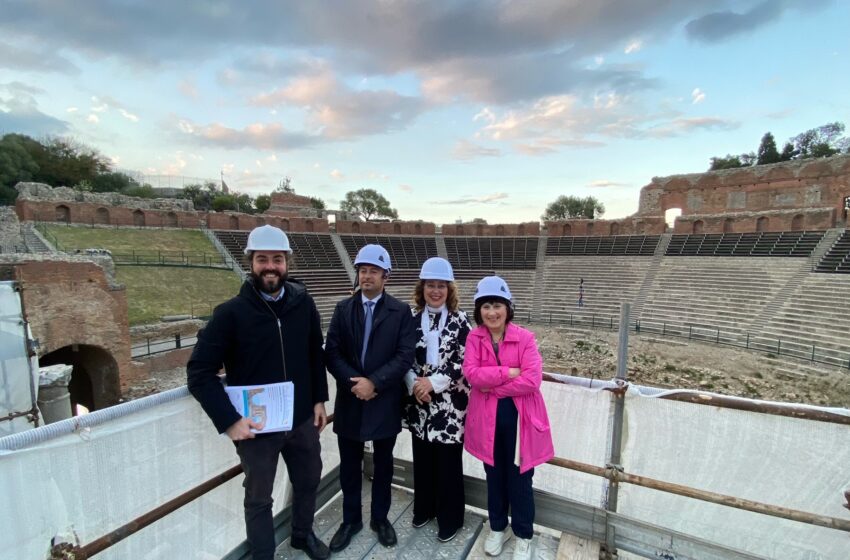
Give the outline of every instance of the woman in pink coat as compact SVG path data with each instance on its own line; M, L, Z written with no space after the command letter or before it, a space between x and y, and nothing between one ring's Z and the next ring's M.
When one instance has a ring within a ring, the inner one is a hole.
M492 556L500 555L504 543L512 536L507 531L509 505L511 513L511 528L517 539L514 554L514 560L524 560L530 557L530 545L533 534L534 508L532 481L534 467L555 456L548 417L540 388L542 377L542 361L533 333L512 323L513 314L512 297L506 282L497 276L484 277L477 286L474 317L478 326L468 334L462 371L471 387L465 426L465 449L474 456L483 461L487 479L490 532L485 542L485 552Z

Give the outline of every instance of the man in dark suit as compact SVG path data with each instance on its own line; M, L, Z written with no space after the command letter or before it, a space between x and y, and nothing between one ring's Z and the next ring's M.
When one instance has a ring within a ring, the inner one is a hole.
M395 532L387 518L391 503L392 451L401 428L401 405L403 378L413 363L415 350L415 328L409 306L383 291L391 269L389 253L379 245L366 245L358 253L355 264L360 291L337 304L328 330L325 351L327 368L337 381L333 429L337 435L340 454L340 479L343 496L343 522L332 539L330 549L336 553L347 547L352 537L362 529L361 492L364 443L372 440L374 468L370 526L383 546L393 546L397 541Z

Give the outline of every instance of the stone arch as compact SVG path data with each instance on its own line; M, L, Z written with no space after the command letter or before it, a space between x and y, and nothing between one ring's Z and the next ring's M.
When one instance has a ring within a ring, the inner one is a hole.
M484 228L482 224L476 224L475 229L475 235L478 236L482 236L483 234Z
M258 226L262 226L266 225L266 221L264 218L258 217L256 221L256 225Z
M594 223L592 222L588 222L587 224L586 231L588 236L592 235L594 230Z
M65 205L59 205L55 207L55 221L57 222L70 223L70 208Z
M418 235L420 235L422 232L422 226L420 223L416 223L415 225L414 223L414 233Z
M306 220L305 223L305 231L308 232L314 232L314 224L313 220Z
M505 234L505 230L503 225L497 225L496 228L496 235L499 236L504 236Z
M525 236L526 234L526 229L524 224L519 224L517 227L517 235L520 236Z
M764 216L760 216L756 221L756 232L762 232L766 231L769 226L769 218Z
M280 228L284 230L285 231L289 231L290 229L290 223L288 219L282 219L280 223Z
M572 232L572 226L569 224L564 224L562 228L562 235L565 236L571 236Z
M108 209L104 207L98 207L95 212L95 223L100 224L110 224L110 217Z
M701 234L704 232L704 228L705 224L702 220L697 220L693 222L692 227L692 233L695 234Z
M230 214L228 225L229 229L234 230L238 230L239 228L239 220L237 216L231 215Z
M394 223L393 226L393 233L396 234L400 234L402 233L401 229L401 225L398 223Z
M456 234L459 235L464 235L465 233L464 226L462 225L458 225L456 230Z
M169 211L165 216L165 221L164 225L168 227L178 227L178 218L175 212Z
M360 226L359 222L353 222L351 228L352 232L355 233L360 233Z
M138 227L142 227L146 225L145 214L142 210L137 209L132 213L133 221L133 225Z
M619 235L620 233L620 225L618 222L614 222L610 224L610 235Z
M107 351L97 346L84 344L72 344L58 349L39 358L39 365L67 364L73 367L69 390L71 396L72 410L76 411L76 404L84 405L88 410L94 410L110 406L118 401L120 397L120 382L118 365L112 355Z
M724 220L723 227L723 233L729 233L733 232L734 226L734 220L731 218L727 218Z
M800 231L804 230L804 224L805 218L803 214L797 214L792 218L791 225L791 231Z

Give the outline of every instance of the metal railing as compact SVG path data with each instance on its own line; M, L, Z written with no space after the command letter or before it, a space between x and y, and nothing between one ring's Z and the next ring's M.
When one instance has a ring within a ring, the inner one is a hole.
M659 335L663 337L678 338L734 347L760 352L770 357L786 356L813 363L823 364L850 370L850 353L816 344L801 343L791 338L772 337L749 332L725 330L720 327L702 324L692 324L679 322L638 319L629 323L630 330L636 333ZM614 331L620 324L614 316L590 313L570 313L566 315L554 315L550 310L546 320L535 319L534 314L530 310L526 314L526 319L529 324L565 325ZM802 335L805 331L798 330Z

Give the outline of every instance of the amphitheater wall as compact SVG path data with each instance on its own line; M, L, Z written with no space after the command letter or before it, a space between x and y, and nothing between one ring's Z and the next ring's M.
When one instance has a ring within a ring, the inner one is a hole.
M335 224L336 232L342 234L362 234L385 235L427 235L431 236L435 235L436 229L435 224L428 222L411 221L375 222L367 222L344 220L337 220Z
M198 228L200 224L198 212L175 210L143 209L83 202L51 201L17 199L16 204L16 211L21 221L36 221L70 223L94 225L134 226L141 227L175 227Z
M479 224L475 223L461 224L446 224L442 225L442 234L449 236L540 236L540 224L536 222L527 222L516 224Z
M668 209L681 209L681 217L729 214L741 231L746 227L746 219L737 220L736 214L776 213L778 224L780 215L797 210L817 210L822 219L824 209L834 209L833 217L844 223L845 198L850 197L850 156L841 155L821 159L796 161L695 174L679 175L653 179L651 183L641 189L638 216L663 216ZM814 224L819 230L834 226L834 222ZM745 231L757 231L753 226Z
M695 214L677 217L675 221L674 234L726 233L769 232L815 230L825 230L831 228L835 222L835 210L831 208L817 208L813 209L798 209L782 211L774 211L718 214Z
M663 217L630 217L618 220L598 220L576 219L557 221L548 221L544 223L549 236L595 236L628 235L655 235L664 233L666 226Z
M217 212L206 215L206 224L209 229L222 230L239 230L248 231L256 227L264 225L272 225L291 232L308 232L327 233L329 229L327 220L322 218L270 216L266 214L254 215L232 212Z

